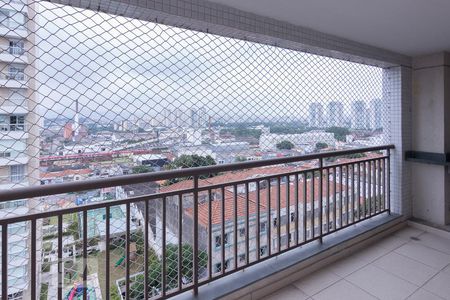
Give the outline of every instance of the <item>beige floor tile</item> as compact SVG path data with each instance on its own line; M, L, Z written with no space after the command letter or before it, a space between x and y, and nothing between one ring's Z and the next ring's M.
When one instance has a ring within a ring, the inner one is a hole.
M434 277L423 286L423 290L424 289L433 293L445 299L450 299L450 275L446 273L442 272L440 273Z
M361 259L359 258L351 257L349 258L343 259L336 262L329 266L328 269L339 276L344 277L345 277L358 270L369 264L370 262Z
M394 252L391 252L377 260L373 264L382 269L399 277L419 286L423 285L427 281L439 272L439 269L435 269L427 265L421 263L417 261Z
M411 227L406 227L402 229L395 232L394 231L394 236L404 239L409 240L412 238L410 237L417 237L424 233L424 231Z
M315 272L304 278L292 284L307 294L311 296L317 293L331 285L341 279L339 276L332 272L327 267L322 270Z
M371 300L376 298L359 288L350 283L345 280L340 280L338 282L323 290L319 293L313 296L313 300L334 300L338 299L353 300Z
M443 298L437 296L423 289L419 289L419 290L409 297L408 300L442 300Z
M421 244L430 248L432 248L450 255L450 239L446 239L442 237L429 233L425 233L421 235L420 234L419 240L414 242Z
M408 241L404 239L398 237L394 235L392 235L379 241L376 244L388 250L394 250L410 241Z
M418 287L406 281L372 265L369 265L348 276L346 279L355 285L380 299L394 299L392 300L404 299L411 295Z
M403 255L423 263L431 267L441 269L448 265L450 262L450 255L441 252L427 247L417 243L413 243L409 242L411 243L406 244L395 250L395 252Z
M278 300L282 299L291 300L289 299L296 300L305 300L309 298L309 296L304 293L293 285L289 285L273 293L261 299L266 300Z
M391 251L377 244L374 244L369 246L354 254L353 255L352 257L358 260L360 260L365 261L369 263L374 261L390 252Z

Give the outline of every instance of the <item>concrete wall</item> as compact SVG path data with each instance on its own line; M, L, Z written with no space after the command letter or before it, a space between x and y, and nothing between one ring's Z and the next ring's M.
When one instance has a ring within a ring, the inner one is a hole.
M450 153L450 53L440 53L413 59L413 85L412 108L412 150L439 153ZM415 163L410 163L411 169L413 216L420 219L440 225L448 224L450 220L450 175L446 166Z

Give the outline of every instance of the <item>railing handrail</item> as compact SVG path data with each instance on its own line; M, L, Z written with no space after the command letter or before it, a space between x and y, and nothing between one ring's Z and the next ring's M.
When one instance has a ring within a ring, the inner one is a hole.
M103 178L72 182L55 184L40 186L32 186L0 191L0 202L29 198L39 197L74 192L118 186L135 184L186 177L217 173L262 167L273 165L291 163L354 154L358 153L394 149L394 144L385 145L361 148L333 151L279 158L267 159L265 160L240 162L228 164L162 171L148 173L125 175L115 177Z

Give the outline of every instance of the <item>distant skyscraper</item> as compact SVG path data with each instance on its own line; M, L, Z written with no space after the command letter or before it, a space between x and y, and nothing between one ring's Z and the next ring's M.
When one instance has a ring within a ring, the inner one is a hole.
M199 108L191 108L190 113L190 123L191 127L195 128L206 127L208 122L208 117L206 111L207 110L203 107Z
M309 126L312 127L321 127L324 125L323 118L323 109L322 104L318 103L319 102L315 102L310 104L309 109Z
M381 99L373 99L370 104L370 109L371 117L370 115L371 123L371 128L374 129L380 129L383 127L382 122L382 116L383 118L382 112L382 108L383 104Z
M333 126L340 127L344 126L344 121L343 106L342 102L334 101L333 101L328 104L327 109L327 125L331 127Z
M356 101L352 103L352 128L357 129L366 129L367 125L367 112L366 103L363 101Z

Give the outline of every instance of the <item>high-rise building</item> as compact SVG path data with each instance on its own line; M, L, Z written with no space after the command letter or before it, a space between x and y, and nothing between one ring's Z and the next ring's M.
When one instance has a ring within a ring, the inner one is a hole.
M208 118L205 107L201 107L199 108L191 108L190 111L190 123L191 127L196 128L206 127L208 122Z
M342 102L337 101L333 101L327 104L327 118L326 122L329 127L336 126L336 127L340 127L344 126L344 107Z
M366 129L367 127L367 112L366 103L363 101L354 101L352 104L352 128L355 129Z
M382 109L383 111L383 104L381 99L373 99L370 103L370 116L371 124L370 128L375 129L381 129L383 126L382 122L383 114Z
M323 105L317 102L314 102L310 104L309 109L309 126L312 127L321 127L324 125L323 114Z
M35 10L34 4L27 5L26 0L3 2L0 9L0 189L9 189L38 184L39 180L39 127L36 109L36 87L33 79L34 75L34 35L29 33L34 31L33 25L26 20L33 19ZM9 274L7 299L26 299L30 297L28 289L29 285L29 242L30 236L29 232L30 224L23 222L9 227L8 236L8 274ZM31 213L39 208L36 200L26 199L0 203L0 219L12 216ZM40 238L38 233L38 243Z

